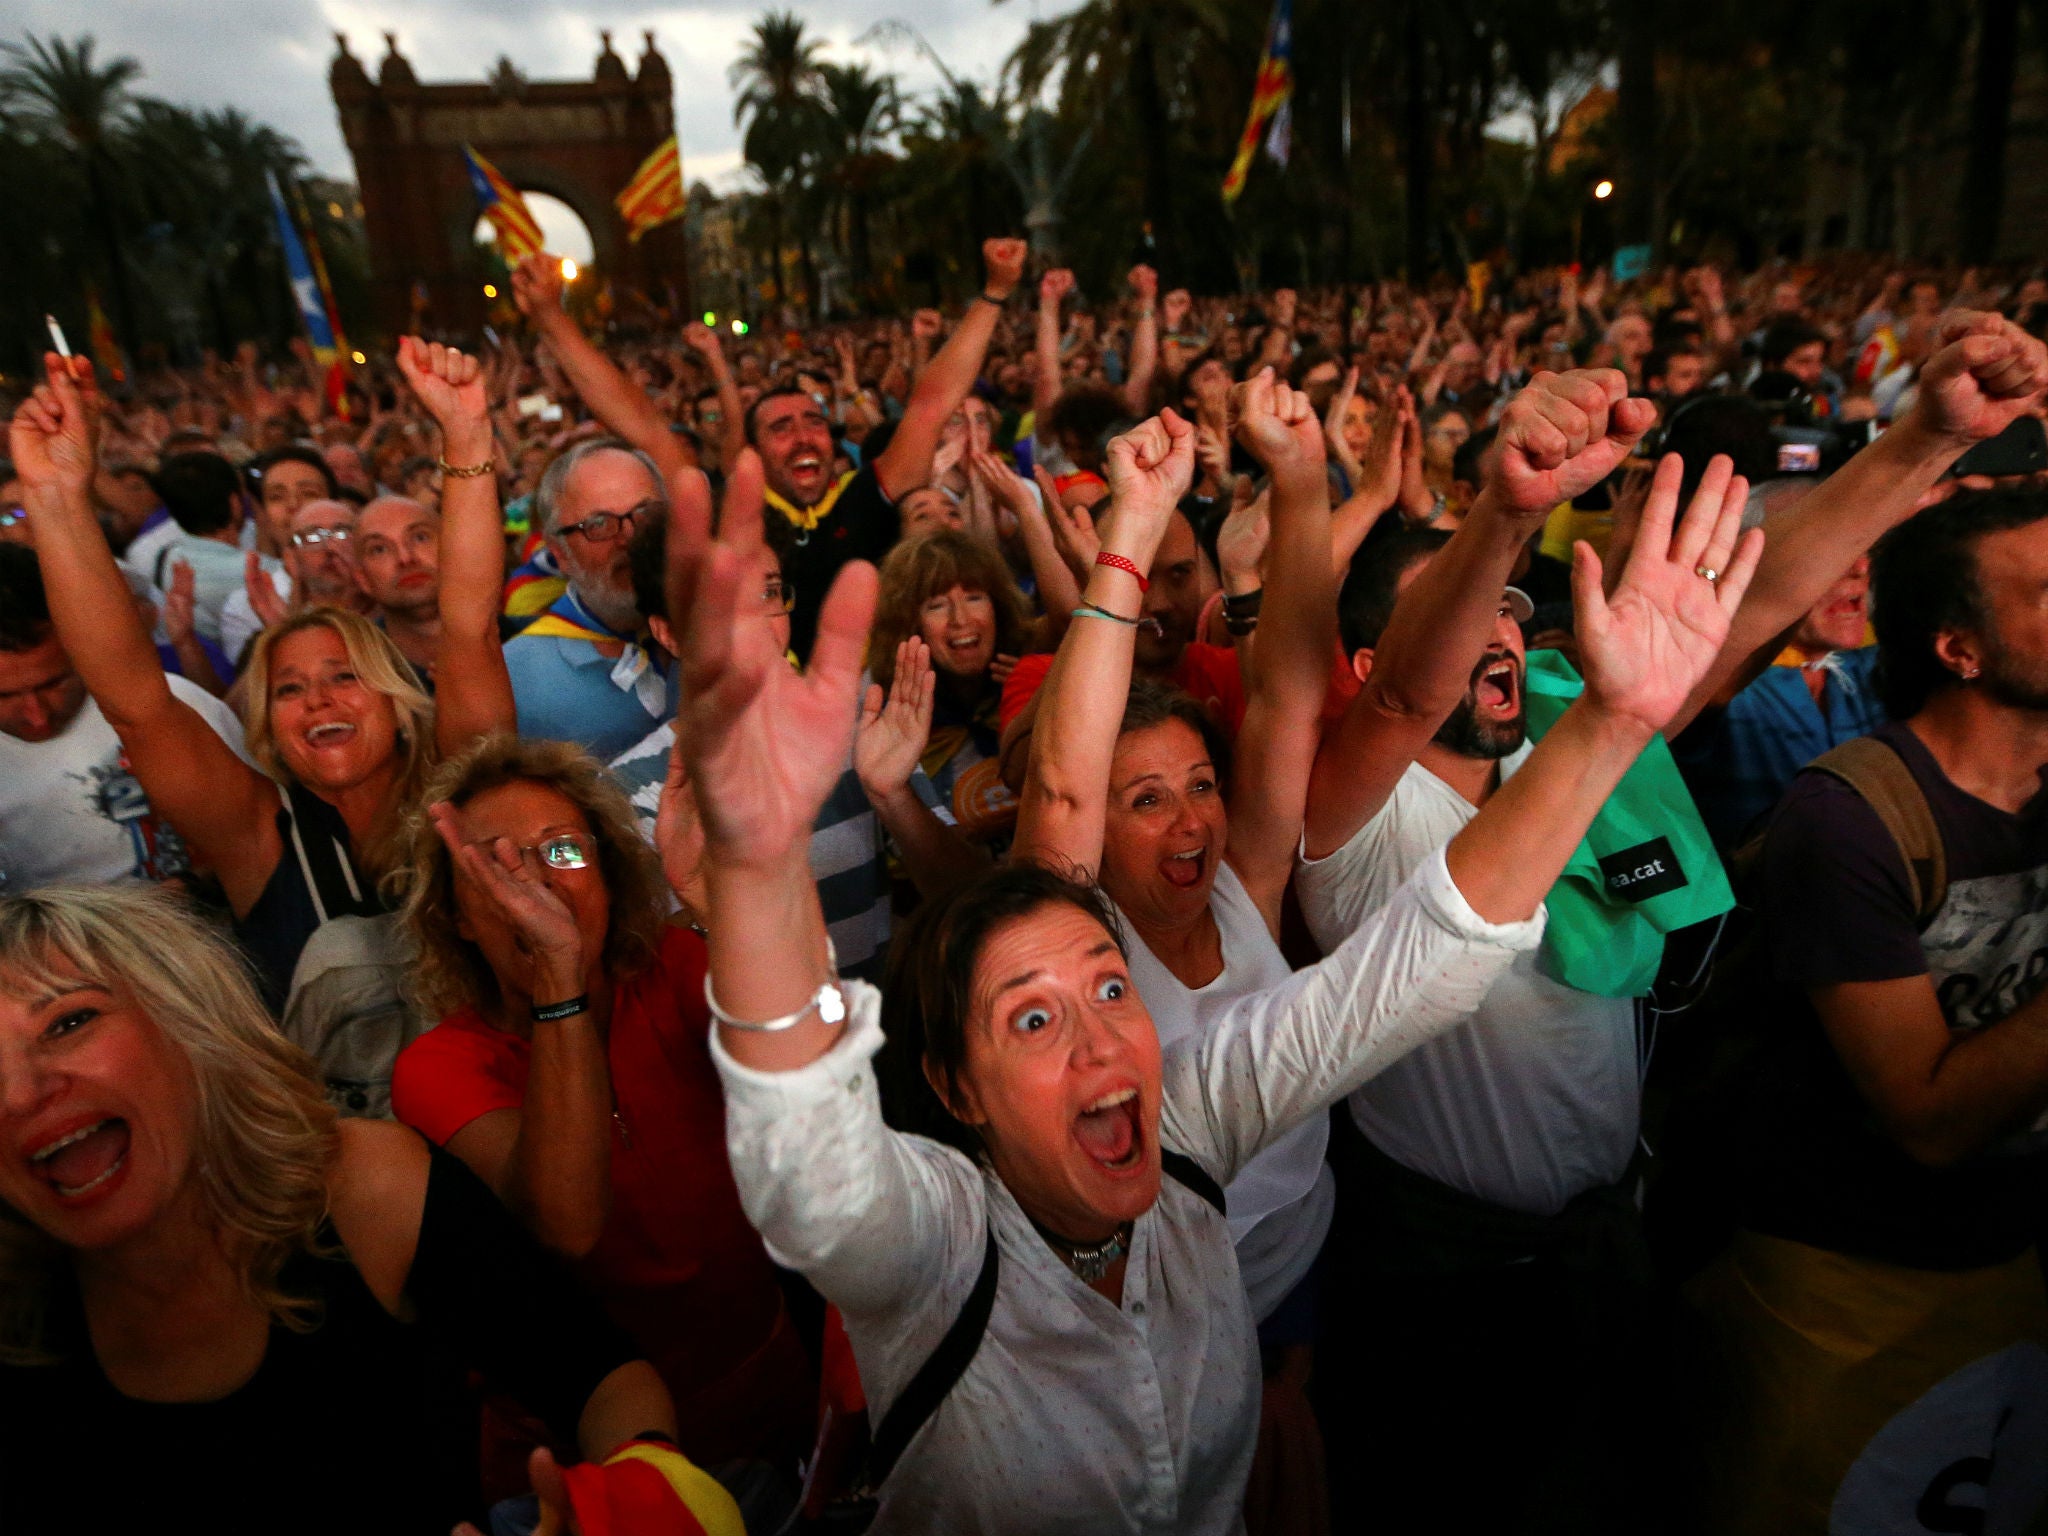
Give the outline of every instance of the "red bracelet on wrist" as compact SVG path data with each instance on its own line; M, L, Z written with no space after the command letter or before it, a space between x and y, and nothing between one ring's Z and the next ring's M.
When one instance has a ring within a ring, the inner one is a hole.
M1128 558L1108 551L1099 551L1095 558L1095 564L1123 571L1135 579L1142 593L1149 591L1149 581L1143 572Z

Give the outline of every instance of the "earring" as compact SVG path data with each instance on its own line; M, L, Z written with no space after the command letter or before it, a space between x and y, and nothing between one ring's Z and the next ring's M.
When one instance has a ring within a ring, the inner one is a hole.
M1980 669L1978 666L1972 665L1967 668L1963 675L1966 680L1974 680L1979 677Z

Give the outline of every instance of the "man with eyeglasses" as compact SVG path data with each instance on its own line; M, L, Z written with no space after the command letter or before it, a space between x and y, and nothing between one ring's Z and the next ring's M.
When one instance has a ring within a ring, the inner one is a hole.
M653 459L616 437L580 442L557 457L544 474L534 496L534 516L567 585L560 598L504 647L523 736L572 741L606 761L642 738L673 711L668 661L644 644L644 621L634 596L628 550L634 529L650 519L666 517L667 500Z
M356 583L353 537L358 513L346 502L321 499L302 504L291 516L282 570L272 571L253 550L244 555L244 584L221 605L220 639L223 652L239 666L251 640L264 628L282 618L291 608L327 604L367 614L371 605Z
M898 499L930 480L933 456L948 419L957 411L977 378L1002 308L1021 278L1027 250L1021 239L984 241L985 283L947 342L923 371L886 447L856 471L835 478L833 428L825 412L810 392L795 382L766 390L746 412L746 438L762 458L770 515L780 512L794 534L782 575L796 591L791 643L798 656L807 656L823 598L839 568L855 559L878 561L896 541L899 532Z

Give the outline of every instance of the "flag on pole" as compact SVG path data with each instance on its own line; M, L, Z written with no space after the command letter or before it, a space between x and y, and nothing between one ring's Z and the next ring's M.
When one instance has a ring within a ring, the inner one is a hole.
M615 198L615 204L628 226L630 241L635 242L649 230L683 215L685 207L678 138L672 135L643 162L627 185Z
M537 222L518 191L499 171L466 144L463 151L471 184L481 213L491 224L496 234L500 251L508 267L515 266L529 255L539 254L546 245Z
M1234 161L1221 190L1225 205L1232 204L1242 191L1261 140L1261 130L1270 126L1264 137L1267 152L1281 167L1287 164L1291 147L1292 42L1291 0L1276 0L1258 71L1250 108Z
M95 287L88 282L86 289L88 347L97 367L104 376L118 382L125 380L125 371L119 346L113 327L101 304Z
M274 173L266 170L266 179L293 301L306 332L315 361L325 372L324 390L331 406L339 408L345 376L344 345L316 245L309 248L310 236L302 237Z
M330 408L344 421L351 418L345 390L351 358L351 349L344 333L322 250L312 224L298 182L291 183L291 202L334 343L332 360L327 360L323 392Z

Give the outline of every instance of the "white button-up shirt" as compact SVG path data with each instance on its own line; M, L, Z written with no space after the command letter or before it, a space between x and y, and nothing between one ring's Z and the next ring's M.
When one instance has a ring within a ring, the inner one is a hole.
M1041 1238L997 1176L956 1151L884 1126L871 1059L882 1043L877 992L850 982L851 1017L842 1038L822 1058L794 1072L761 1072L736 1064L713 1033L713 1054L725 1083L730 1157L744 1208L779 1261L804 1273L841 1309L876 1423L938 1345L971 1291L992 1225L1002 1266L990 1323L972 1364L908 1447L882 1491L876 1532L1054 1536L1219 1536L1237 1531L1259 1414L1258 1345L1226 1224L1197 1194L1166 1178L1159 1201L1135 1223L1120 1307L1082 1284ZM1415 1046L1469 1014L1517 953L1537 945L1543 920L1490 926L1459 895L1439 851L1388 904L1324 961L1238 1003L1206 1034L1165 1055L1160 1137L1226 1184L1255 1153Z

